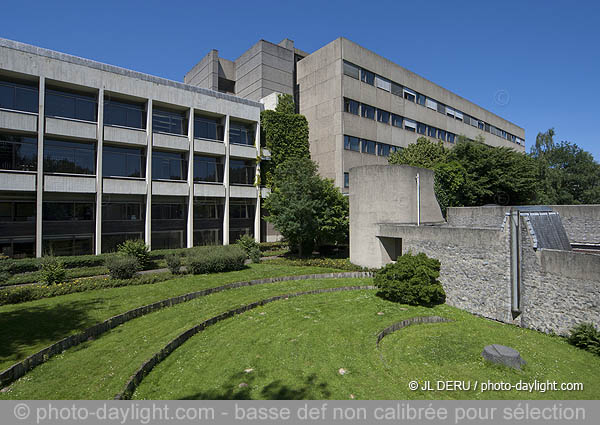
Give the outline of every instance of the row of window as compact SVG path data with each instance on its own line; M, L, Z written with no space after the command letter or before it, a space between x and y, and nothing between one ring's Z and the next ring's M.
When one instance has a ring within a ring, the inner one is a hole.
M381 156L385 156L386 157L395 152L403 148L383 143L381 143L356 137L345 135L344 138L344 149L347 150Z
M96 163L96 151L94 143L77 142L61 140L48 139L44 140L44 172L95 175ZM28 171L35 171L37 167L37 138L17 135L0 134L0 169ZM144 149L119 147L107 145L103 147L103 175L109 177L145 177L146 162ZM154 150L152 156L152 165L153 179L187 180L187 154ZM223 169L222 158L194 155L194 181L223 183ZM230 184L253 184L256 170L253 161L230 159Z
M352 114L359 115L365 118L372 119L385 124L390 124L395 127L402 128L408 131L415 132L452 143L454 143L456 138L455 134L423 123L394 114L348 98L344 98L344 111Z
M49 116L75 119L84 121L97 122L97 105L96 96L92 94L72 91L67 89L54 89L48 88L45 93L45 115ZM146 104L114 99L110 96L106 96L104 106L104 124L139 129L146 129ZM38 109L38 86L8 81L0 80L0 108L37 113ZM152 113L152 125L153 131L181 135L188 135L188 122L187 111L173 110L158 107L154 107ZM195 115L194 120L194 138L224 141L224 128L221 117L201 116ZM253 125L232 121L230 125L230 143L255 145Z
M343 68L344 74L351 77L389 92L403 98L408 101L413 102L475 127L520 145L524 145L524 140L474 117L470 116L440 102L392 81L387 79L349 62L343 61Z
M95 221L95 202L69 201L52 202L45 201L42 208L42 216L44 221ZM102 204L102 221L143 221L145 217L144 204L135 202L108 202ZM0 201L0 222L34 222L36 215L36 202L26 201L14 202L10 201ZM182 220L186 219L187 204L181 203L154 203L152 207L152 220ZM224 216L224 203L220 200L213 201L200 201L194 202L194 220L222 220ZM231 200L230 205L230 219L254 219L255 206L251 201L239 200Z

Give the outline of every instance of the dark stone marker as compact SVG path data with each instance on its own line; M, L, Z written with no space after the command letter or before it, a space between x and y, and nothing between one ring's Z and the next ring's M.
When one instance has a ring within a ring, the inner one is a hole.
M506 346L496 344L485 346L481 355L487 360L494 363L500 364L520 370L522 366L526 364L525 360L523 360L518 351Z

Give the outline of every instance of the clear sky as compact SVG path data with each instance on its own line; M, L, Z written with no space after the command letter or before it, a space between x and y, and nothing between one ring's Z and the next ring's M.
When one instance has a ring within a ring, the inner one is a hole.
M311 53L341 35L525 128L528 151L538 132L554 127L559 141L566 140L576 143L600 159L600 2L535 0L503 1L385 1L319 0L285 1L232 0L222 1L127 1L79 1L8 1L3 4L0 37L11 39L180 81L186 72L211 49L218 49L221 57L233 60L261 38L277 43L286 37L295 41L296 47Z

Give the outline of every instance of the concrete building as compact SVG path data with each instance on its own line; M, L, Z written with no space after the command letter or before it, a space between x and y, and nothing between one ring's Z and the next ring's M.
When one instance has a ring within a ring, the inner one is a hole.
M300 113L306 116L309 123L311 156L319 165L321 175L332 179L343 191L348 192L350 168L362 165L386 164L390 153L403 148L423 136L433 140L442 140L447 147L453 146L460 134L470 139L483 135L486 143L495 146L506 146L521 151L525 150L524 129L498 116L357 44L343 38L339 38L310 54L296 49L292 41L286 39L277 45L262 40L233 62L222 59L214 49L186 75L185 82L198 86L221 90L254 100L262 100L265 105L273 103L267 96L275 92L293 94Z
M259 118L262 105L258 102L0 38L0 253L11 256L40 256L47 251L62 255L107 252L127 238L142 238L154 249L234 242L241 234L252 234L258 241L261 235L260 204L263 189L254 185L261 166L257 159L260 155Z

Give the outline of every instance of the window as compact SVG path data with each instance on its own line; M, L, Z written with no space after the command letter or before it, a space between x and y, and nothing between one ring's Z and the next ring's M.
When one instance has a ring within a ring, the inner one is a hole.
M224 141L224 129L220 119L218 118L195 116L194 123L194 138L217 140Z
M221 201L202 200L204 201L196 201L194 204L194 220L218 220L223 218L223 209L224 207Z
M223 165L218 158L206 156L194 155L194 181L203 182L216 182L223 183Z
M348 188L349 186L349 174L350 173L346 172L344 174L344 188Z
M363 139L362 140L362 152L364 153L376 155L376 142Z
M62 117L94 122L96 121L97 113L97 103L94 95L71 92L68 91L47 89L45 95L45 115L53 117Z
M429 126L427 128L427 136L429 137L436 138L437 132L437 128Z
M152 249L175 249L183 247L183 230L173 230L171 231L154 231L151 233L152 243Z
M204 229L202 230L194 230L194 246L218 245L222 244L222 240L221 236L222 230L220 229Z
M218 90L219 92L235 94L235 81L220 77L218 77Z
M105 100L104 109L104 124L109 125L114 125L139 129L144 129L146 125L146 114L144 104L110 100Z
M38 112L38 103L39 97L38 88L33 85L27 85L8 81L0 80L0 108L36 113Z
M254 219L255 208L254 204L242 201L231 201L230 208L230 219ZM233 240L230 241L233 242Z
M463 116L462 112L461 112L457 110L455 110L455 115L456 119L461 120L459 121L463 121Z
M422 134L426 134L426 130L427 126L425 124L421 123L417 123L417 133Z
M377 76L376 75L375 80L376 86L379 88L389 92L391 91L391 82L383 77Z
M0 202L0 222L31 222L35 221L36 213L36 206L35 202L15 202L11 201L7 202Z
M426 107L433 110L437 110L438 104L433 100L429 98L427 98L426 101Z
M129 148L110 146L103 146L103 177L136 177L141 178L145 177L145 158L143 149L139 148Z
M14 135L0 134L0 169L8 170L35 171L37 168L37 138Z
M375 78L375 74L371 72L364 69L361 69L361 81L371 85L374 85Z
M446 106L446 115L454 118L455 114L454 113L454 109L453 109L450 107Z
M415 132L416 130L416 122L412 120L406 119L404 119L404 121L405 129L409 131Z
M344 149L359 152L360 150L360 142L358 138L356 137L349 136L345 135L344 138Z
M386 156L386 157L390 155L390 145L382 143L378 143L377 146L377 154L380 156Z
M365 104L361 104L361 116L370 119L375 119L375 108L371 106Z
M506 139L507 137L507 133L503 130L500 132L503 134L500 136Z
M185 215L186 207L184 204L174 203L158 203L152 204L151 211L151 216L152 220L185 220ZM153 246L154 249L154 243Z
M153 108L152 123L152 128L153 132L160 132L181 135L187 135L187 121L185 117L185 112L168 110L157 108Z
M392 114L392 125L396 127L402 128L403 126L403 119L401 116L394 114Z
M394 153L402 151L403 148L398 146L390 146L390 153Z
M19 237L17 238L4 238L0 239L0 254L10 257L15 258L35 257L35 239L30 237L24 238Z
M471 126L475 127L479 127L478 126L479 121L475 118L474 117L470 117L470 122Z
M438 138L443 141L447 140L446 139L446 131L442 130L438 130Z
M425 106L426 102L426 97L424 95L417 93L416 102L417 103L421 105Z
M103 233L101 237L102 245L102 253L112 252L116 252L118 250L118 246L127 240L143 240L144 234L140 232L133 233L106 234Z
M229 234L230 238L230 242L237 241L244 235L253 236L253 228L247 227L243 228L234 228L230 229Z
M55 173L88 174L90 175L95 174L95 160L96 156L95 149L95 144L47 139L44 142L44 172Z
M253 126L239 123L230 122L229 138L229 142L234 144L253 145L255 144Z
M252 161L236 160L232 159L230 162L230 184L253 185L255 180L256 173L254 164Z
M446 108L444 104L437 102L437 111L442 114L445 114L446 112Z
M348 62L344 61L343 62L343 69L344 75L346 75L356 79L359 79L360 68Z
M344 111L355 115L359 115L359 102L349 99L344 99Z
M483 130L484 128L484 122L479 120L478 119L478 123L477 124L479 129Z
M164 152L158 151L153 151L152 156L152 180L187 180L187 162L183 153Z
M132 203L119 202L115 203L102 203L102 221L139 221L143 220L143 209L140 203Z
M93 235L84 234L86 235L62 235L59 237L43 237L43 253L51 253L58 256L66 256L91 254L93 253L93 243L94 239Z
M391 84L391 93L398 96L402 97L403 95L403 91L402 86L399 85L393 82Z
M377 121L382 123L389 124L390 114L389 112L379 109L377 109Z
M44 221L94 221L94 203L88 202L43 202L42 215Z
M447 141L451 143L454 143L455 141L455 134L448 132L447 133Z
M404 98L407 100L413 102L415 102L416 96L416 92L413 91L405 87L403 88Z

